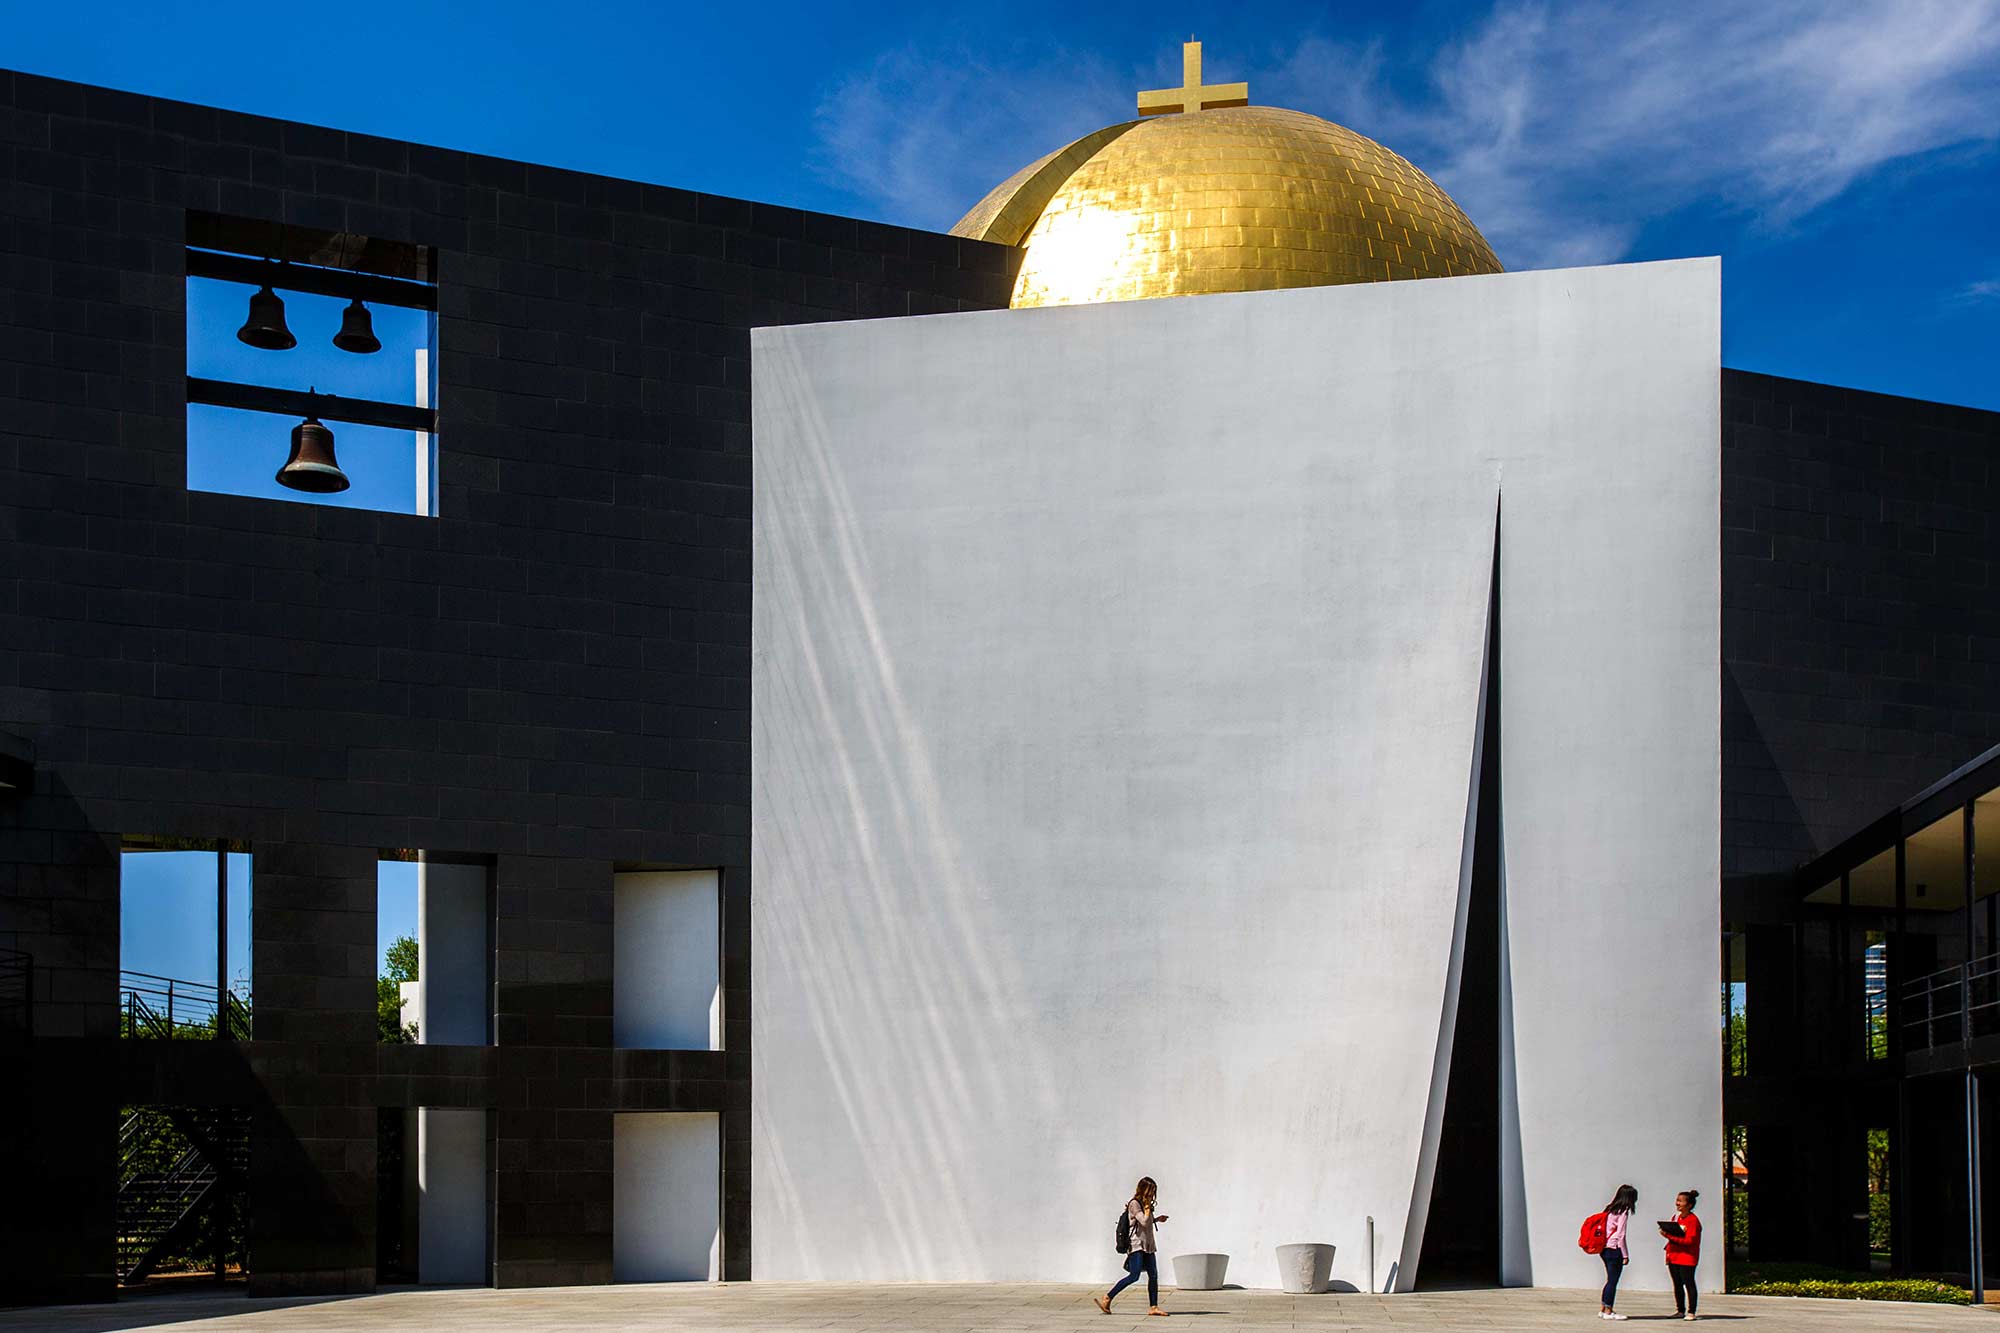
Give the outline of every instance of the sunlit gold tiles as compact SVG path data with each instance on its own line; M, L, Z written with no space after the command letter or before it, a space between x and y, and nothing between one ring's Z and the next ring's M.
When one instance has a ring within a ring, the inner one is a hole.
M994 191L954 228L955 233L1011 242L1017 237L994 235L995 221L1029 181L1040 176L1039 193L1054 188L1020 241L1027 251L1012 299L1020 307L1501 271L1492 250L1457 205L1422 172L1380 144L1317 117L1277 108L1241 107L1166 116L1109 129L1026 168ZM1078 164L1056 185L1047 167L1057 162Z

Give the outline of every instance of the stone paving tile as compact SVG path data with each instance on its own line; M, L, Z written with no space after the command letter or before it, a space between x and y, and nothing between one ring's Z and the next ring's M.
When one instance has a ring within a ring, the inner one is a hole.
M1526 1290L1432 1293L1387 1297L1360 1294L1296 1296L1266 1291L1163 1292L1163 1302L1181 1324L1146 1317L1143 1301L1122 1301L1107 1318L1089 1303L1091 1288L1030 1284L928 1285L754 1283L633 1285L531 1290L449 1289L393 1290L365 1297L253 1302L245 1297L177 1293L104 1305L0 1310L0 1330L43 1329L58 1333L108 1333L136 1329L215 1330L274 1329L294 1333L366 1333L417 1328L524 1330L530 1329L779 1331L828 1329L840 1333L1126 1333L1176 1327L1195 1333L1242 1329L1272 1333L1365 1333L1453 1329L1524 1333L1598 1327L1593 1292ZM1702 1322L1747 1333L1860 1333L1955 1333L1976 1325L2000 1332L1993 1311L1903 1304L1704 1296ZM1639 1329L1673 1322L1667 1297L1658 1293L1630 1293L1625 1308Z

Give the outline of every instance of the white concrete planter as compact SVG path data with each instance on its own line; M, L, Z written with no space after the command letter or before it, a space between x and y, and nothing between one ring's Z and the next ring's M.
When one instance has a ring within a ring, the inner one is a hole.
M1276 1253L1282 1288L1289 1293L1320 1293L1327 1291L1330 1281L1335 1248L1332 1244L1300 1243L1277 1246Z
M1229 1255L1220 1253L1197 1253L1172 1256L1176 1289L1183 1290L1214 1290L1223 1287Z

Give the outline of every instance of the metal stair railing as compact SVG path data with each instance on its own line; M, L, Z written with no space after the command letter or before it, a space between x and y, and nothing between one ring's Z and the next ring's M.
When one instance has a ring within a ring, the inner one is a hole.
M169 1244L188 1228L194 1215L202 1211L219 1178L213 1166L200 1151L190 1147L180 1155L165 1174L158 1177L136 1176L120 1191L119 1218L120 1281L130 1284L142 1281L162 1256Z
M201 1038L219 1035L246 1040L250 1034L250 1006L248 996L232 988L219 992L216 984L126 970L120 972L122 1036L156 1039Z
M239 1108L151 1107L134 1108L121 1124L117 1262L120 1283L133 1286L145 1280L162 1260L184 1252L199 1236L204 1223L221 1226L220 1208L246 1188L249 1154L248 1113ZM150 1134L159 1133L158 1119L163 1117L184 1146L165 1168L148 1170L144 1157Z
M2000 953L1993 953L1910 980L1902 988L1903 1033L1905 1049L1924 1050L1961 1043L2000 1032Z

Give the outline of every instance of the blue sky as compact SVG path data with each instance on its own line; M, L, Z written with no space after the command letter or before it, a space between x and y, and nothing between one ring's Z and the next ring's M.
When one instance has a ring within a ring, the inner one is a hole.
M286 351L259 350L242 343L234 335L246 317L250 288L235 283L198 279L188 283L188 373L193 376L406 404L417 402L417 350L431 346L429 313L381 304L370 306L373 331L383 347L370 355L337 350L330 341L341 325L345 301L287 290L282 295L285 322L299 345ZM334 433L336 459L353 484L343 493L304 496L275 482L275 471L288 457L290 432L298 419L205 405L189 405L187 481L191 488L288 500L410 513L417 503L417 435L336 420L324 422Z
M1253 101L1322 113L1397 148L1451 191L1513 269L1719 253L1724 256L1726 364L2000 409L2000 157L2000 0L1682 0L1674 5L1423 1L1407 5L828 5L492 4L419 3L322 9L229 3L9 5L2 62L15 68L351 129L917 226L944 227L1005 174L1072 137L1131 115L1135 90L1178 82L1179 41L1200 36L1213 80L1248 79Z
M215 978L216 869L214 852L183 851L169 852L126 852L121 859L121 970L212 984ZM388 944L401 935L416 936L417 866L414 862L378 862L377 967ZM233 987L248 988L250 973L249 913L254 906L250 887L254 853L230 853L228 972Z

